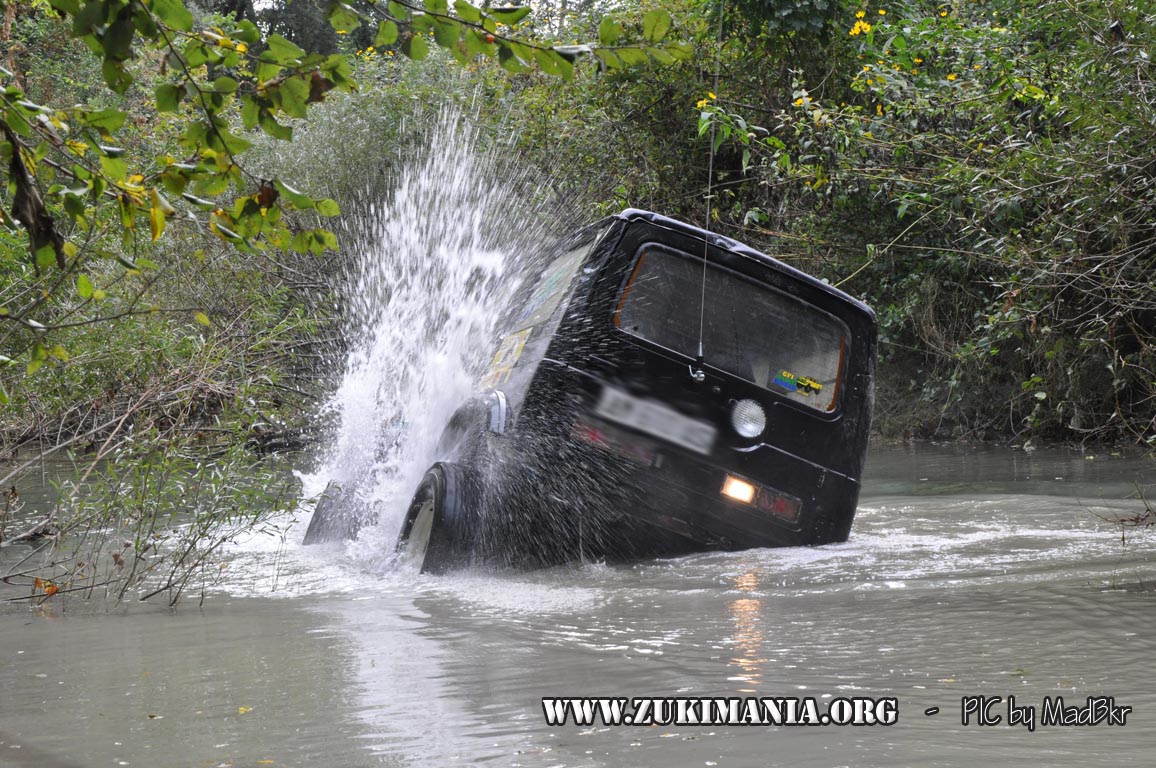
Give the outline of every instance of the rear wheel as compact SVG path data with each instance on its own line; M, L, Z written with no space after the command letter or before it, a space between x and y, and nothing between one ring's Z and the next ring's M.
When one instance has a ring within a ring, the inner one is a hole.
M397 545L397 550L403 557L415 563L422 573L441 573L468 565L474 552L478 521L477 508L478 491L476 481L468 470L455 464L439 463L430 468L423 478L409 504Z

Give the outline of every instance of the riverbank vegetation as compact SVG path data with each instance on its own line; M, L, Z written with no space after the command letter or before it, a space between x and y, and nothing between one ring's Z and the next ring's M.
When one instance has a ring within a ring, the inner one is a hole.
M876 423L883 435L1013 441L1122 442L1156 446L1156 90L1156 13L1145 3L1047 0L1030 7L1005 0L885 3L862 0L649 0L478 7L465 3L208 0L7 0L0 30L0 162L0 445L12 468L44 451L70 452L94 465L161 462L191 471L216 457L228 479L255 472L250 455L303 446L341 360L341 282L358 237L355 212L388 187L406 147L422 141L422 126L445 100L463 104L484 137L518 155L539 179L534 202L572 224L635 205L703 224L710 179L710 227L836 283L877 309L882 336ZM181 504L169 497L126 525L133 550L146 558L154 520ZM205 509L242 509L254 486L225 479ZM79 510L142 483L114 482L100 470ZM166 578L178 588L206 561L190 555L191 568ZM109 581L124 586L123 567L112 560ZM225 541L232 522L202 540Z

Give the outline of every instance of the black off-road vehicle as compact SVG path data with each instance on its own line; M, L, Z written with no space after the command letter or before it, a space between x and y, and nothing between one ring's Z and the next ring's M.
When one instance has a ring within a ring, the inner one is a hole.
M397 547L429 573L480 563L531 567L578 559L625 560L712 550L823 544L847 539L857 504L871 417L877 328L870 308L831 286L737 242L647 211L627 210L558 244L541 276L529 284L509 310L507 330L475 395L455 413L441 439L437 456L409 503Z

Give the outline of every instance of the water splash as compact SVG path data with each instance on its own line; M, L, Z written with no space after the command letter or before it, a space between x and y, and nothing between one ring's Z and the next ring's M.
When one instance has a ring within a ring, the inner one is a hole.
M532 210L519 199L523 179L503 166L500 150L481 151L478 131L455 111L442 112L384 200L367 205L352 229L363 233L347 284L349 354L342 379L327 407L338 426L325 467L305 483L307 492L319 492L330 479L354 490L361 508L377 512L377 524L363 531L350 553L373 568L389 561L406 503L430 463L438 437L453 411L472 393L482 368L492 353L500 313L528 263L533 261L542 233Z

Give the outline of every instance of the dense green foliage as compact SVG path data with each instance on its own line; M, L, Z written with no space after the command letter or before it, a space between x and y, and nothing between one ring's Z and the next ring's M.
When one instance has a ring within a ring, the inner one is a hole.
M561 99L539 86L502 85L524 131L524 147L545 166L572 168L557 181L567 203L597 213L631 203L703 223L709 136L715 136L712 227L829 279L875 306L883 326L877 423L884 433L967 438L1156 441L1156 317L1153 313L1154 220L1151 157L1156 149L1156 90L1153 83L1153 12L1143 4L1080 6L1053 0L1028 8L1017 3L991 0L971 3L838 3L735 3L726 7L721 47L716 44L717 4L676 12L678 31L696 42L696 65L612 73L585 78ZM801 21L792 28L768 26L768 10Z
M340 346L331 329L337 237L322 221L341 214L333 197L297 190L298 178L347 197L354 185L333 179L332 146L313 146L310 156L275 151L272 144L310 147L308 114L329 102L328 123L354 104L337 96L358 92L354 67L371 82L362 110L402 78L374 66L388 57L420 62L439 49L461 66L491 60L506 73L532 72L569 80L582 56L610 68L686 58L689 48L667 38L671 16L651 9L630 32L613 23L598 26L591 43L569 45L523 33L529 7L477 7L465 1L356 3L299 1L289 10L228 1L202 7L179 0L38 0L30 4L2 3L0 91L0 257L0 428L6 457L31 444L50 454L65 448L86 456L98 481L63 500L49 527L61 542L100 518L86 509L120 510L124 498L152 496L135 522L133 553L155 552L181 514L181 498L161 491L186 474L192 484L212 465L216 483L186 551L210 553L229 537L234 513L253 511L247 463L231 457L241 445L262 452L299 445L301 428L325 383L322 366ZM95 577L53 561L20 577L72 592ZM182 556L159 585L179 588L204 560ZM400 141L401 105L388 99L379 139ZM155 472L114 482L119 465L139 462ZM0 511L0 540L21 533L6 529L13 509ZM110 578L120 587L133 581L116 563ZM347 182L367 166L345 165Z
M405 4L346 5L310 0L269 7L243 0L145 5L125 0L42 0L15 13L5 114L8 177L4 355L19 362L0 383L14 398L5 424L9 437L30 436L68 411L79 430L74 397L139 392L153 371L192 370L198 343L216 344L212 318L256 316L218 358L223 402L234 403L239 370L255 370L244 350L259 343L268 322L293 346L320 330L335 238L317 217L338 213L368 161L387 176L382 157L350 156L343 172L330 174L317 146L278 165L239 157L310 128L307 111L367 110L376 116L378 144L400 145L411 104L486 92L481 119L515 134L525 157L549 173L558 209L573 222L633 204L702 222L710 137L715 136L712 225L840 283L878 308L884 336L880 422L885 431L997 438L1029 433L1055 438L1152 438L1154 402L1150 265L1152 97L1150 14L1141 6L1086 7L1078 14L1058 0L1027 11L1011 2L873 4L812 0L639 4L610 12L596 4L543 6L536 15L434 3L417 13ZM429 39L465 66L448 66L445 55L403 65L394 54L426 58ZM32 191L44 202L26 222L15 213ZM528 62L573 81L564 89L523 66ZM64 365L75 357L87 360L93 339L100 352L89 366ZM651 43L669 37L693 43L660 49ZM188 407L203 416L218 407L205 400ZM110 317L123 317L115 334L100 327Z

